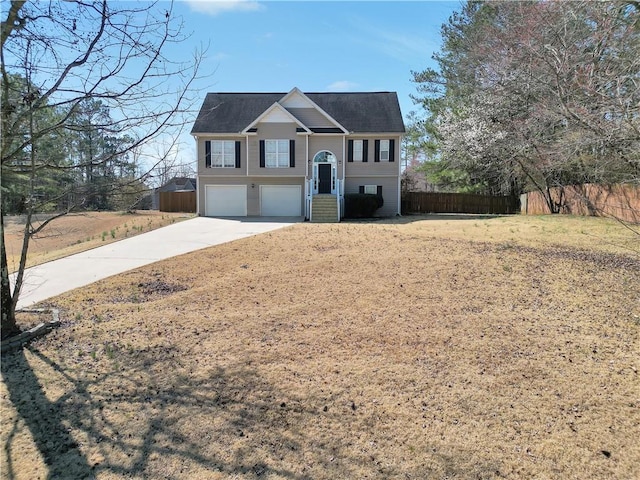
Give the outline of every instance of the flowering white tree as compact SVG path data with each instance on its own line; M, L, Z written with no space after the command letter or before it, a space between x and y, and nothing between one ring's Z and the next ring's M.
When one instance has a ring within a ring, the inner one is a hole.
M640 182L640 46L639 10L626 2L593 2L533 1L528 2L469 2L443 26L443 50L435 56L440 66L440 71L413 72L420 96L415 97L429 112L427 124L436 131L442 159L448 166L466 171L470 182L476 182L492 193L515 193L524 188L541 190L552 212L557 212L560 207L549 194L552 187L585 182Z

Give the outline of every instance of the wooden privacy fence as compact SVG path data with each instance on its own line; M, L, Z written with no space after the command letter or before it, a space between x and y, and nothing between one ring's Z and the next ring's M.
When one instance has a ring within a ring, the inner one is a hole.
M493 196L473 194L446 193L432 192L408 192L402 194L402 213L458 213L481 214L510 214L517 213L520 208L518 198L506 196Z
M588 216L602 216L611 217L632 223L640 223L640 186L634 185L608 185L585 184L551 188L551 196L554 202L560 205L560 213ZM535 191L521 195L521 214L551 214L550 210L541 192Z
M159 210L163 212L179 212L196 213L196 191L174 191L172 192L159 192Z

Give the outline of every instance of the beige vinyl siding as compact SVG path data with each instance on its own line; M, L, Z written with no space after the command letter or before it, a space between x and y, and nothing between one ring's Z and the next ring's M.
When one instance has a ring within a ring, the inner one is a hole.
M346 141L351 140L368 140L367 162L355 161L346 163L345 173L347 178L353 176L376 175L399 175L400 151L401 137L392 135L386 135L382 134L379 136L354 136L348 137ZM375 162L375 140L390 140L395 139L394 153L394 162L383 161Z
M385 217L390 216L394 216L399 213L400 209L398 202L398 177L370 177L363 176L359 177L347 177L345 181L345 194L350 193L359 193L359 187L362 185L382 185L382 194L384 201L384 205L376 212L376 216Z
M257 126L257 135L253 135L249 136L249 175L284 177L285 176L304 176L306 171L305 163L306 151L306 140L304 135L298 135L296 131L297 125L292 123L259 123ZM268 139L279 140L295 140L295 168L260 168L260 154L259 141Z
M221 177L201 176L198 180L199 210L198 215L205 215L205 185L247 185L247 216L260 216L260 185L299 185L301 188L301 199L300 197L301 212L304 212L304 178L284 178L252 177Z
M372 159L367 162L347 162L345 170L346 176L348 178L353 176L374 175L379 175L383 176L392 175L398 175L398 162L373 162Z
M305 125L308 127L336 127L336 125L332 122L324 115L321 112L314 108L288 108L287 110Z
M246 138L242 136L222 136L208 137L202 136L197 139L198 174L222 176L234 176L241 175L246 173L246 163L247 159ZM214 141L214 140L239 141L241 142L240 150L241 162L241 168L207 168L205 165L205 141Z

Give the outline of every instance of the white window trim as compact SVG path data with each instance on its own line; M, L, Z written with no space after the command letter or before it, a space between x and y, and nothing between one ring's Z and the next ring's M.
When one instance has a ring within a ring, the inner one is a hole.
M236 164L235 159L235 141L231 140L210 140L211 144L211 168L235 168ZM222 165L214 165L214 152L216 143L221 147L221 153L216 155L221 155ZM226 154L225 152L226 144L232 144L232 154ZM230 158L229 164L226 163Z
M380 161L387 161L388 163L390 156L390 141L388 140L380 140L380 148L379 155Z
M363 140L353 140L353 161L356 162L354 161L362 162L363 160L363 150L364 144Z
M290 164L290 140L286 139L265 139L265 168L289 168ZM269 155L275 155L276 165L269 165L268 158ZM281 152L279 149L279 142L285 142L286 147L286 152ZM270 143L275 146L275 152L268 153ZM280 165L281 155L285 160L284 164Z

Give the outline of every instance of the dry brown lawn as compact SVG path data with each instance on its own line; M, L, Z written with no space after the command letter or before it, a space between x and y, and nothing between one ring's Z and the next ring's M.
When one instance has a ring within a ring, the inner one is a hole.
M192 217L191 214L150 211L140 211L131 214L120 212L91 212L70 214L52 221L37 235L30 242L26 266L33 266L87 250L168 225L177 221ZM24 219L19 216L7 216L5 220L5 237L9 269L13 271L18 268L24 233ZM46 215L36 215L35 227L47 219Z
M141 268L63 295L52 302L63 310L64 325L25 350L2 358L2 478L296 479L435 478L637 479L640 475L640 264L638 235L608 220L559 217L450 218L442 216L369 223L305 224L219 246Z

